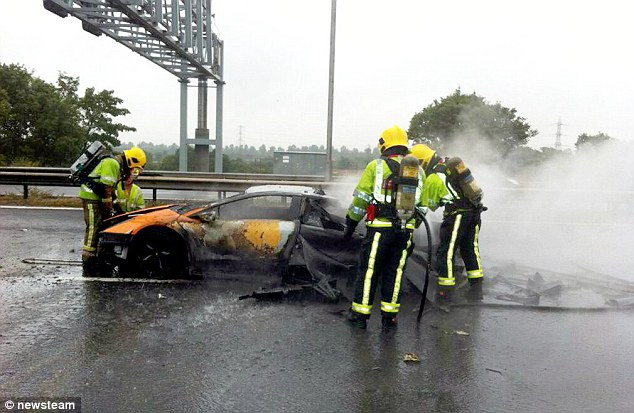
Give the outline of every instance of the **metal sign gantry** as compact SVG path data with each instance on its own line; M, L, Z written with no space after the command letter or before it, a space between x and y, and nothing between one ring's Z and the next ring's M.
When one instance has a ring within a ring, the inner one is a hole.
M151 61L179 78L181 84L180 103L180 145L179 170L187 171L187 144L195 144L193 170L209 171L209 145L215 145L215 172L222 172L222 163L223 55L224 44L213 31L212 24L215 16L211 12L211 0L42 0L46 9L62 17L72 16L81 20L83 29L97 36L104 34ZM187 139L187 86L191 78L198 78L198 122L194 139ZM207 124L207 83L210 78L214 81L216 92L216 139L210 139Z

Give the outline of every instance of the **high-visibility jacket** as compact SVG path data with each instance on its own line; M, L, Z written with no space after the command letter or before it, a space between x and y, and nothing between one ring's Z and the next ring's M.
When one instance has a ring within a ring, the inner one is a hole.
M113 202L118 205L122 212L126 213L140 209L145 208L145 203L143 195L140 187L135 184L131 185L129 192L126 192L124 188L123 183L121 181L117 183L116 190L116 198Z
M386 160L382 159L376 159L367 165L361 178L353 194L353 199L347 213L348 217L357 222L361 221L366 214L367 209L370 204L380 204L389 206L392 202L392 194L386 190L384 182L393 174ZM377 216L372 220L366 222L366 227L381 228L393 227L393 223L389 218ZM415 198L417 207L423 207L422 200L423 183L425 179L423 169L419 169L418 183ZM406 229L415 229L415 219L412 217L406 224ZM398 155L390 158L400 164L404 156Z
M121 168L117 159L109 157L100 161L96 168L87 176L96 182L113 188L121 176ZM90 189L86 184L82 184L80 190L79 196L81 199L99 201L101 198Z

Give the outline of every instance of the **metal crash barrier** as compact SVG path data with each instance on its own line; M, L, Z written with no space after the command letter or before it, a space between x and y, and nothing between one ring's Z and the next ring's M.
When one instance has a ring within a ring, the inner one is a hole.
M226 198L228 193L240 193L254 185L289 185L313 187L335 192L343 190L350 196L356 180L346 182L340 181L326 182L322 176L265 174L185 172L164 171L145 171L138 179L139 186L144 189L152 190L152 201L157 202L157 190L217 192L218 199ZM573 205L575 210L584 210L596 218L598 213L630 210L634 203L634 191L585 188L580 189L566 188L550 188L535 184L518 186L487 188L484 204L496 204L496 214L489 211L488 215L503 214L505 210L513 211L518 208L527 208L527 200L535 211L543 210L564 209ZM69 187L78 186L68 182L69 168L29 167L0 167L0 185L9 185L22 186L25 200L29 195L29 186Z
M300 186L318 187L323 189L343 185L343 183L331 182L324 182L324 176L226 173L181 172L169 171L145 171L138 179L139 186L145 189L152 189L153 201L157 202L157 190L200 191L217 192L219 198L225 198L228 193L239 193L254 185L275 185L282 184ZM24 199L29 198L29 186L69 187L78 186L67 181L70 173L69 168L23 167L0 167L0 184L22 186Z

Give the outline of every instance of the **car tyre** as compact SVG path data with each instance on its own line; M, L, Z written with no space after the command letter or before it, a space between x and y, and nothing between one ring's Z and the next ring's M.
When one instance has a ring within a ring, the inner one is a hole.
M120 270L121 274L127 277L140 278L157 278L161 279L172 278L180 278L185 275L187 267L187 251L183 242L178 235L168 230L159 228L150 228L140 233L134 238L129 251L126 263Z

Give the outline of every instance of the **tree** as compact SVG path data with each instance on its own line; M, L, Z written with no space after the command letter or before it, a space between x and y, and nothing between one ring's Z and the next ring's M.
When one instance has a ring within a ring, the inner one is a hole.
M595 147L602 145L607 142L614 140L615 139L604 133L600 132L595 135L589 135L585 133L579 135L577 140L575 146L577 150L590 146Z
M119 107L123 100L115 96L113 90L103 90L97 93L93 87L86 89L82 97L78 96L77 92L79 83L79 78L74 78L60 72L58 79L58 91L67 103L77 110L79 116L78 123L83 130L87 140L88 141L100 140L102 142L111 144L114 148L120 144L118 137L121 132L130 131L136 131L136 128L112 121L116 117L126 115L130 113L128 109Z
M530 138L537 134L522 117L518 117L516 109L503 107L500 103L490 104L483 98L473 93L469 95L463 94L458 88L453 94L434 102L412 117L408 132L410 139L416 143L427 143L435 149L441 150L454 143L467 139L483 138L504 154L515 148L526 144Z
M128 114L127 110L118 106L123 102L114 96L112 91L95 92L94 88L88 88L82 98L77 95L79 80L63 74L59 74L57 86L50 84L34 76L21 65L14 64L10 65L0 64L0 151L3 163L28 163L33 165L54 166L68 166L76 157L87 141L98 139L116 146L120 143L117 139L119 132L135 130L125 125L113 122L114 117Z
M0 88L0 138L3 138L5 135L2 130L3 125L6 125L10 118L11 109L8 96L5 90ZM4 140L0 140L0 165L6 163L6 158L4 154L3 141Z
M75 117L72 112L72 108L66 104L54 86L34 76L22 66L13 64L11 65L0 65L0 89L4 102L3 106L8 107L8 111L3 114L0 120L0 150L3 154L7 163L27 163L33 165L59 165L63 157L59 146L63 147L70 140L80 138L80 130L74 123Z

